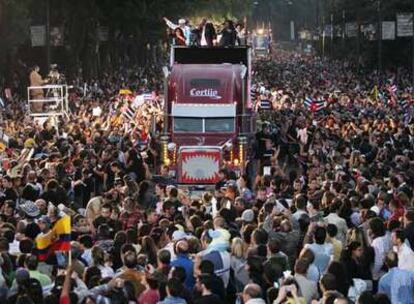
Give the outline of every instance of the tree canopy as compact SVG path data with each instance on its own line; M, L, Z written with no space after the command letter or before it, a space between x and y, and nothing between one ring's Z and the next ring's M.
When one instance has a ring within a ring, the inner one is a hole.
M331 13L338 22L342 17L342 12L346 11L346 20L370 22L375 23L377 19L377 0L179 0L116 0L0 0L0 75L12 76L12 72L20 69L23 61L29 66L36 63L46 68L46 52L44 47L31 47L30 34L30 25L45 25L47 2L50 8L50 27L60 27L63 31L64 41L62 46L51 48L53 61L64 67L70 73L76 73L80 71L88 78L97 76L107 67L112 67L126 61L131 64L155 61L162 56L163 47L166 41L165 25L161 19L165 16L174 21L181 17L189 19L192 24L197 24L202 17L207 17L216 22L229 18L240 21L247 17L250 28L263 24L271 24L276 41L290 39L290 22L294 21L296 30L305 29L314 30L322 24L328 22ZM381 0L384 20L393 20L396 12L414 11L414 0L395 0L389 1ZM99 38L101 28L106 29L107 41L102 42Z

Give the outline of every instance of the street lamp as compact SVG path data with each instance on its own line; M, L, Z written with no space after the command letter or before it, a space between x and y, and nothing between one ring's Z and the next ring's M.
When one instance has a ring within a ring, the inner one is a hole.
M170 73L169 69L165 66L162 69L162 70L164 77L164 113L163 132L164 136L167 136L168 128L168 80Z
M382 11L381 0L377 0L377 4L378 20L378 76L381 76L382 72Z
M241 69L240 74L242 82L242 120L241 133L244 133L245 131L245 124L246 106L246 83L246 79L245 79L247 72L247 68L244 64Z
M51 57L50 38L50 0L46 0L46 24L45 28L46 36L46 55L47 69L51 68L50 67L51 61Z

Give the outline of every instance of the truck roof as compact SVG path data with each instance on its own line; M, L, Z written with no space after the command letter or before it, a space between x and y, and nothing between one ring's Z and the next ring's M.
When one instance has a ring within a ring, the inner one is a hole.
M240 95L242 83L241 75L242 69L242 64L174 64L171 71L170 84L170 88L173 92L169 94L171 100L176 103L204 103L208 104L231 103L240 100Z

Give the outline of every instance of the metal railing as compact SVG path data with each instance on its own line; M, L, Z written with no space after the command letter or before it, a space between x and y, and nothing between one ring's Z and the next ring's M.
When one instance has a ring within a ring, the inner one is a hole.
M45 85L43 86L31 86L27 87L28 114L33 117L61 116L69 116L68 92L68 88L69 89L67 85Z

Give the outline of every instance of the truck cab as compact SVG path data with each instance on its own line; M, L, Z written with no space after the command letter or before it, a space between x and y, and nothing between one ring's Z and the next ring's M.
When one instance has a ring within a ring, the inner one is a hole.
M193 184L202 185L215 184L219 179L219 169L223 167L229 168L239 174L243 172L247 159L248 141L254 133L254 121L248 91L250 87L250 51L249 47L225 48L198 48L172 47L170 72L166 81L166 101L164 107L164 127L162 139L162 162L169 167L170 175L174 177L179 184Z

